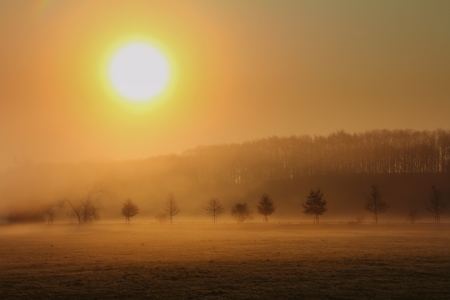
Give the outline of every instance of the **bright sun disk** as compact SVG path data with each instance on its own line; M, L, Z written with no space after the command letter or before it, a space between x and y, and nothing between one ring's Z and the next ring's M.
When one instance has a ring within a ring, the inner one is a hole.
M132 101L144 101L153 99L162 93L166 87L169 81L169 66L165 57L156 47L144 42L134 42L121 47L113 56L109 64L108 74L112 85L119 94L126 99Z

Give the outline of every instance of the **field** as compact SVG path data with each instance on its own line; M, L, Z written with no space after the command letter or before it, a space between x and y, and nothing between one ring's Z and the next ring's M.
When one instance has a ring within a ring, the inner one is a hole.
M450 227L446 225L381 225L289 225L223 224L219 225L155 224L97 224L85 226L56 225L0 226L0 299L265 299L450 299Z

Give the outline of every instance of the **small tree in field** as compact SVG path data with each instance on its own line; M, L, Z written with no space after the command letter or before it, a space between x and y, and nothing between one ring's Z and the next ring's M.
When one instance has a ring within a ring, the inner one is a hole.
M55 214L56 214L55 208L52 206L50 205L44 208L44 213L46 217L48 225L49 224L53 224Z
M170 193L168 198L166 202L164 209L163 207L163 212L167 215L168 219L170 219L171 224L173 224L173 216L177 215L180 211L178 205L175 200L172 193Z
M44 207L43 212L47 220L48 225L49 224L53 224L54 219L58 209L62 209L64 206L64 201L59 201L47 205Z
M139 207L133 203L134 202L130 199L128 199L124 202L121 213L126 219L126 223L130 223L130 219L134 216L137 215L140 211Z
M365 207L365 209L373 213L374 215L375 224L379 223L378 222L378 214L386 212L389 207L387 203L382 200L382 196L378 189L377 185L372 185L372 189L369 196L366 200Z
M268 216L272 214L275 210L275 207L272 200L269 196L268 194L264 193L260 198L257 208L259 214L263 215L264 219L264 222L267 223L268 221Z
M208 205L204 208L206 211L207 215L211 217L213 221L214 225L217 221L217 217L223 213L225 211L224 210L219 200L215 198L213 198L209 200Z
M100 218L100 207L97 200L92 199L88 198L80 200L77 201L67 200L72 213L74 215L77 217L79 223L89 223Z
M88 223L99 219L100 215L101 207L99 203L100 197L102 195L108 195L109 191L98 184L91 189L84 193L72 198L64 198L61 203L67 203L69 207L70 214L76 217L80 224L84 223Z
M406 220L410 222L411 224L415 224L415 223L419 218L417 209L412 209L408 212Z
M158 213L155 217L155 219L160 223L165 223L168 219L168 217L166 213L162 212Z
M250 219L252 219L252 211L251 211L246 203L236 203L232 208L231 212L232 216L236 219L238 223L242 224L245 220Z
M327 211L327 202L323 197L324 195L318 187L317 191L311 190L306 202L302 203L304 213L310 215L314 215L314 223L319 223L319 216L323 214L323 213Z
M430 194L428 203L427 204L427 209L433 214L435 219L435 223L438 224L440 223L440 216L446 208L446 204L443 198L443 196L442 191L438 189L434 186L431 187L432 190Z

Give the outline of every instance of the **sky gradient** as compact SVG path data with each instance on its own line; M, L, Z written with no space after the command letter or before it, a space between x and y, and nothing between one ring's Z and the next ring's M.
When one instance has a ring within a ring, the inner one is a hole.
M426 130L450 128L450 1L444 1L225 1L109 1L3 0L0 4L0 60L0 169L13 166L16 159L44 162L133 159L168 153L178 153L198 145L239 142L275 135L326 134L342 129L348 132L359 132L372 129L407 129ZM115 47L133 39L148 40L160 48L169 59L173 74L169 88L161 97L146 105L130 104L113 93L105 78L105 65Z

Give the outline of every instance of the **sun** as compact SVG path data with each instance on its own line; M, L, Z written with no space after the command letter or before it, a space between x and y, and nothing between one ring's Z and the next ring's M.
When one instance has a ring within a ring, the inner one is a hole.
M125 45L118 49L113 55L109 63L108 70L108 75L110 82L115 90L125 99L131 101L140 102L152 100L162 93L168 85L170 77L170 70L168 62L164 55L159 49L148 43L144 42L133 42Z

